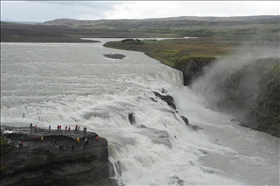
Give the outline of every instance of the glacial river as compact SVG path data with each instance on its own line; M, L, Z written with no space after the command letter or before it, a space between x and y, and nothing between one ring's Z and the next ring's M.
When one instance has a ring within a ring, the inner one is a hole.
M101 137L105 137L109 143L109 159L115 168L112 177L121 185L279 185L279 139L270 135L239 126L232 116L213 111L205 107L205 100L196 92L189 87L183 87L182 73L163 64L139 52L110 49L101 46L105 42L114 39L96 39L103 41L99 43L1 43L1 125L27 126L31 123L47 128L50 123L54 129L59 124L63 126L74 126L78 124L98 133ZM173 96L177 107L177 113L153 93L157 92ZM200 126L202 130L194 131L187 127L180 116L186 116L192 125ZM102 55L112 53L125 54L125 58L121 60L107 58ZM128 116L131 112L135 117L135 124L131 126Z

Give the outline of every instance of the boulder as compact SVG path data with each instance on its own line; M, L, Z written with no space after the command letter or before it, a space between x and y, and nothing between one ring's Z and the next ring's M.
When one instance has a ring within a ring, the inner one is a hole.
M9 139L13 147L12 151L1 154L1 186L24 185L69 185L73 186L90 185L118 185L110 178L112 167L108 159L108 143L105 138L99 137L98 143L95 139L96 133L92 132L87 132L85 133L81 131L48 130L39 128L36 132L28 127L10 127L2 126L1 130L6 139ZM84 146L84 141L87 137L89 143ZM76 138L80 137L80 141L78 144ZM22 140L23 146L19 145Z
M122 59L127 56L124 56L126 55L121 54L104 54L104 56L109 58L116 59Z
M163 95L157 92L154 92L155 95L164 101L172 108L175 110L176 110L176 105L175 105L173 97L169 95Z
M201 127L189 124L189 120L185 117L184 116L180 116L183 120L185 122L186 126L193 130L194 131L201 130L204 128L201 128Z

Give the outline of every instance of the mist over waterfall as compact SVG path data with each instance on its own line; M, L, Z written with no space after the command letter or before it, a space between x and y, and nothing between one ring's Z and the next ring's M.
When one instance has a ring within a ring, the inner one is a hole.
M244 62L240 56L225 58L227 62L217 62L211 67L205 70L204 76L200 78L189 87L184 87L182 73L163 64L139 52L123 51L105 48L99 43L90 44L62 43L4 43L2 47L1 94L1 124L17 126L28 126L31 122L43 128L53 125L72 126L78 125L87 127L89 131L93 131L108 140L109 158L112 165L111 176L119 185L253 185L261 184L279 185L279 139L263 133L239 126L237 122L233 122L234 116L214 111L209 108L211 101L219 100L225 95L221 92L215 90L225 83L224 77L253 62L248 56ZM123 60L110 59L103 56L107 53L120 53L126 56ZM176 109L172 108L167 102L157 95L173 97ZM249 88L253 90L258 90L249 79L244 85L252 84ZM189 125L184 121L184 117L189 120Z
M268 134L251 130L240 126L238 120L245 118L247 123L249 118L255 125L254 117L248 117L249 114L257 114L261 119L261 115L268 119L267 122L272 123L273 119L269 118L270 115L279 114L276 110L268 110L269 107L273 108L277 99L277 91L279 94L279 73L275 72L275 67L279 66L279 46L252 47L248 48L245 44L229 56L221 57L211 65L204 68L203 75L187 87L177 93L179 112L189 118L191 124L197 125L203 127L203 133L208 135L208 142L228 147L236 152L221 155L217 152L209 152L204 156L200 158L200 162L204 165L222 170L224 174L243 180L247 180L245 184L265 184L269 182L272 184L279 184L279 139L273 137ZM268 171L262 166L269 165L268 161L275 162L275 165L270 167L269 170L274 170L276 174L272 174ZM229 114L222 114L213 110L224 112ZM258 113L256 107L262 109ZM255 149L251 146L259 146ZM257 169L258 166L259 171L251 171ZM271 97L264 97L269 94ZM240 173L245 171L246 174ZM262 108L260 104L264 104ZM269 142L265 142L267 138ZM266 124L263 119L264 125Z
M258 47L247 46L242 46L230 55L218 59L212 64L204 68L203 75L194 81L191 86L192 90L201 97L205 106L213 109L217 109L217 107L221 107L223 111L231 112L234 111L238 116L255 103L257 98L263 91L260 86L260 82L267 71L271 70L279 61L279 48L270 46ZM242 99L242 105L239 107L234 107L236 103L232 103ZM244 108L244 110L237 111L241 108ZM278 59L276 60L270 60L272 59ZM229 102L231 98L232 102Z

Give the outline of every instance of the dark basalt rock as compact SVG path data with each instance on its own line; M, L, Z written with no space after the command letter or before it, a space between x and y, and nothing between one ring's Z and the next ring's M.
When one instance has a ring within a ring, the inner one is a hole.
M13 146L12 150L9 152L3 152L1 155L1 186L39 185L49 186L50 185L69 185L73 186L90 185L118 185L110 177L112 166L108 160L108 141L100 136L98 143L95 139L96 133L92 132L75 131L51 130L51 131L39 128L37 132L27 127L11 127L1 126L1 132L5 138L10 140L9 144ZM89 144L84 146L84 141L85 137L89 140ZM23 141L23 147L19 147L19 141ZM78 145L76 139L78 137L81 139Z
M109 58L116 59L122 59L127 56L124 56L126 55L121 54L104 54L104 56Z
M184 66L180 67L178 67L176 68L183 72L184 81L184 85L187 86L191 84L194 80L203 74L203 70L205 67L206 66L212 63L215 59L216 58L209 58L197 57L199 58L194 58L189 60L185 62Z
M136 123L134 114L133 113L129 113L128 116L129 120L131 125L134 125Z
M180 116L183 120L185 122L186 126L195 131L200 130L204 129L202 128L201 127L189 124L189 120L185 117L184 116Z
M128 117L130 124L136 126L138 128L148 128L144 125L137 125L135 117L135 114L134 113L130 113L129 112Z
M173 97L169 95L161 95L160 93L156 92L154 92L155 95L164 101L172 108L175 110L176 110L176 105L175 105Z

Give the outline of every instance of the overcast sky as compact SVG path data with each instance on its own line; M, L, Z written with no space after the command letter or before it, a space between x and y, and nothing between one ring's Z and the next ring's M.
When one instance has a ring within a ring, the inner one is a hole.
M82 20L116 19L133 19L156 18L174 17L183 16L216 16L220 17L239 16L266 15L279 15L280 7L280 1L135 1L63 1L23 1L1 0L1 20L6 21L42 22L62 18L68 18Z

